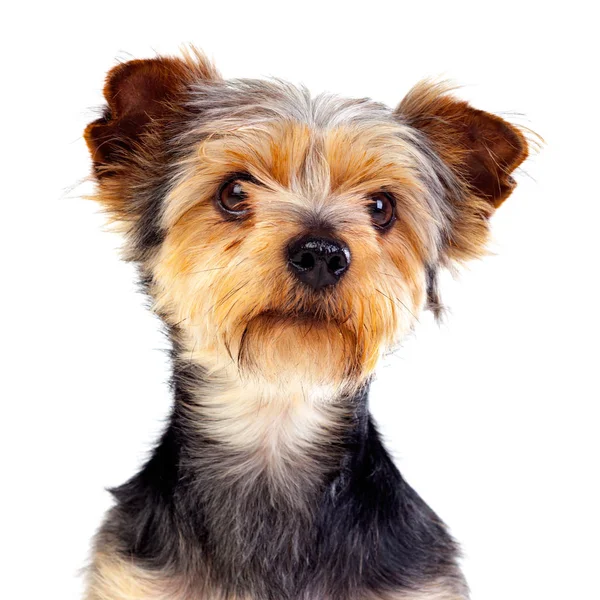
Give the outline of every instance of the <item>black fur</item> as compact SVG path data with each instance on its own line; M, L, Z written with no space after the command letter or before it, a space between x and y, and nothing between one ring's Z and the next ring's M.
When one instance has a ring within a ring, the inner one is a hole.
M438 282L438 268L433 266L428 266L426 271L427 283L426 293L427 297L427 309L432 311L436 320L440 320L444 311L444 307L441 301Z
M190 384L208 386L199 367L176 362L174 381L175 405L169 424L153 454L139 474L113 492L117 502L100 533L100 542L111 544L122 555L148 569L185 574L186 579L205 583L206 572L211 574L210 586L232 594L248 594L257 600L362 599L365 591L382 592L387 590L416 589L440 578L460 589L463 584L456 565L457 547L440 520L402 477L383 446L368 410L368 386L354 397L343 400L350 410L344 439L329 448L315 448L315 459L328 465L318 486L303 491L304 499L290 498L273 490L266 474L244 488L213 475L228 460L227 451L201 433L190 420L188 408L194 401L188 391Z

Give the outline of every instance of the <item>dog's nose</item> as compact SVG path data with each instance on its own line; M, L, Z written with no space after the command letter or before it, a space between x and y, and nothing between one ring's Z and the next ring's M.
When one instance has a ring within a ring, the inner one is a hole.
M288 248L288 263L291 270L298 279L316 290L329 286L335 285L347 270L350 263L350 252L348 247L340 241L330 238L306 236L290 244Z

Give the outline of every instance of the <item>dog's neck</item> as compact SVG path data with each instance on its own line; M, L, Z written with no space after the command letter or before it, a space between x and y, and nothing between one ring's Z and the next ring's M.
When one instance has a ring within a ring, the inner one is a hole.
M170 431L177 436L178 481L183 482L187 491L180 496L189 504L181 510L196 525L197 537L206 537L212 550L212 559L225 571L237 572L247 568L249 578L256 569L262 570L252 557L244 566L231 557L268 556L270 578L290 577L297 568L299 557L309 556L321 526L317 524L320 507L325 498L334 497L347 479L354 451L367 437L366 387L354 397L321 397L302 393L293 388L287 396L274 390L226 379L222 373L211 373L192 363L175 363L175 407Z
M367 384L354 393L341 392L333 386L303 386L302 382L270 383L254 379L241 379L231 371L209 369L188 361L175 361L176 414L189 432L189 458L194 464L194 442L202 445L202 457L208 456L206 446L229 458L229 468L235 469L232 461L238 461L246 470L272 474L289 482L299 473L310 470L314 475L334 467L349 434L355 431L359 415L366 415ZM211 468L226 467L223 461L216 463L198 458L197 467Z

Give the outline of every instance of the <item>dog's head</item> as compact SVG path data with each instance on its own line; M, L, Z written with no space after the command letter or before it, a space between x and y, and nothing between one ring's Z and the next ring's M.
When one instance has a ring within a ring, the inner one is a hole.
M181 351L213 369L235 369L242 377L328 386L357 386L369 376L382 353L400 340L427 304L436 309L435 274L440 267L482 254L487 238L489 217L514 189L511 173L528 155L523 133L497 116L471 108L439 84L421 83L393 110L367 99L349 100L327 95L311 98L306 91L279 81L223 80L205 58L194 52L184 57L130 61L110 71L104 91L107 103L103 116L89 125L84 134L93 158L99 200L126 230L128 258L139 262L157 311L173 329Z

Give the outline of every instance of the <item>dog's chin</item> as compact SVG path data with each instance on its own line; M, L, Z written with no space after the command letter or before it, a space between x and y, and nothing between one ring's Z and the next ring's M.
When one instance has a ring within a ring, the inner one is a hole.
M364 355L359 341L348 320L329 319L309 311L289 313L270 311L266 311L249 319L239 341L238 364L241 372L249 376L258 376L270 381L289 382L293 380L300 381L319 386L332 385L340 386L359 379L364 370L363 366Z
M271 327L303 327L307 326L318 327L326 327L337 328L343 324L342 321L334 317L328 317L324 315L317 310L309 309L304 309L291 312L287 312L274 310L266 310L254 317L251 321L261 321L265 327L273 326Z

